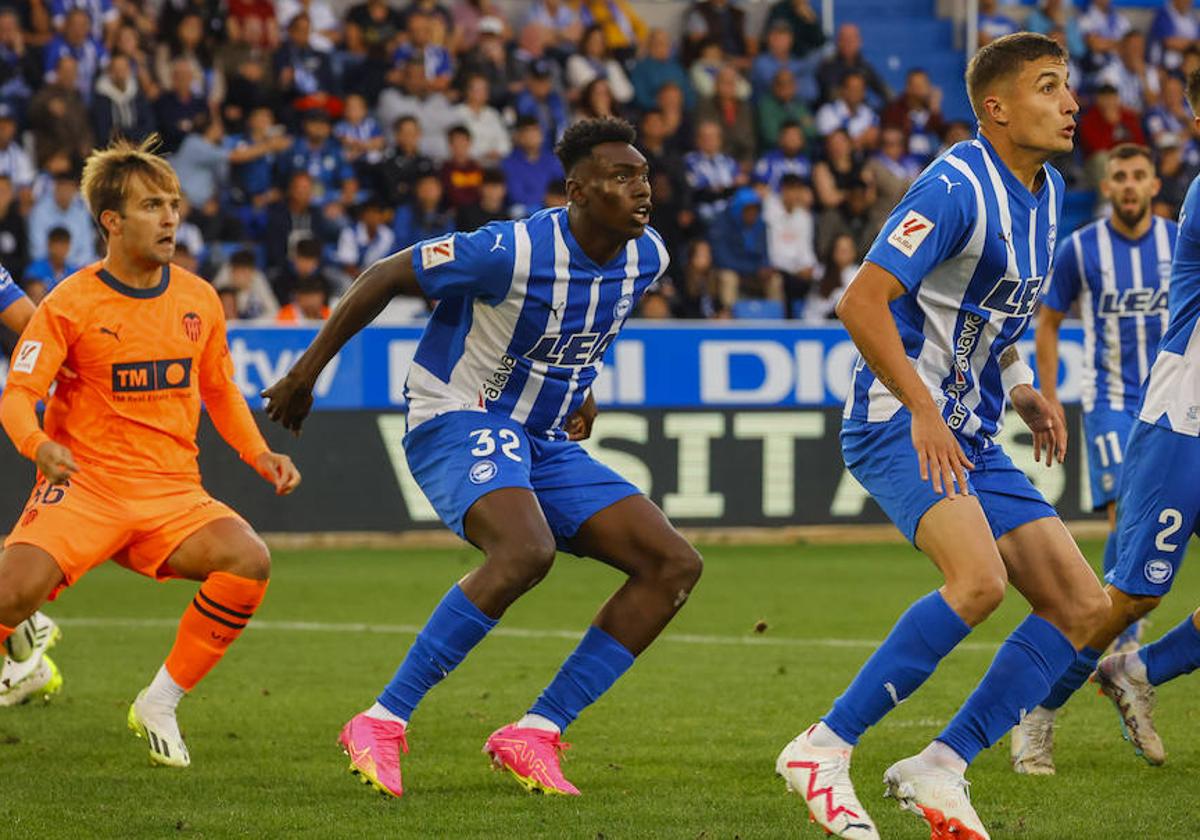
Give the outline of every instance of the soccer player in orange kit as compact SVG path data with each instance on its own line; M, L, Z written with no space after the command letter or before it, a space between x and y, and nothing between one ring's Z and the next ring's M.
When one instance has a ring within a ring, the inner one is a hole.
M191 762L174 714L179 700L216 664L253 615L268 585L270 553L245 519L207 494L200 482L195 439L202 400L222 437L281 495L295 490L301 476L287 456L269 451L233 379L221 304L211 284L171 263L179 219L180 187L173 169L152 151L154 138L137 147L123 140L90 155L83 170L82 192L107 241L107 257L67 278L39 305L14 354L0 409L0 422L20 452L38 464L38 481L0 556L0 641L44 601L108 558L153 579L181 578L202 581L197 595L182 617L174 645L151 684L138 694L128 713L129 728L148 742L153 763L185 768ZM46 404L43 430L35 408L64 364L78 375L59 383Z

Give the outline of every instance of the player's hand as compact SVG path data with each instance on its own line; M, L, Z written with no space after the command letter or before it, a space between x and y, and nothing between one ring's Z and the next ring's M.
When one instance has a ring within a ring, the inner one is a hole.
M935 408L913 415L911 430L912 443L917 454L921 480L931 480L934 491L939 494L956 495L955 488L957 483L957 493L964 496L969 495L967 481L967 470L974 469L974 464L967 458L958 441Z
M288 455L268 451L258 456L254 465L256 470L264 479L273 484L277 495L287 495L294 491L301 481L301 474Z
M80 470L68 448L52 441L46 441L39 446L35 454L36 465L41 474L53 485L62 484L72 475Z
M590 437L598 409L591 391L579 408L567 418L564 427L568 434L569 440L574 441L584 440Z
M310 412L313 403L312 390L312 383L300 377L292 370L275 384L261 392L260 396L267 400L266 413L270 420L277 422L298 436L303 422Z
M1012 405L1033 434L1034 460L1041 462L1041 456L1044 448L1046 466L1051 467L1056 459L1061 464L1065 460L1067 433L1064 409L1056 399L1052 404L1030 385L1022 384L1013 388L1008 396Z

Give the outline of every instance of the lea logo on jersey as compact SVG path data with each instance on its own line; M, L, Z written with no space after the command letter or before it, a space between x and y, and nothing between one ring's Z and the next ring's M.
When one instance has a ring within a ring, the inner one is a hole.
M454 239L451 237L446 239L422 245L421 250L422 269L428 270L455 260Z
M1028 278L1019 278L1006 275L999 279L980 304L983 308L1011 317L1027 317L1031 315L1039 299L1039 295L1044 281L1044 276L1040 275Z
M910 210L890 233L887 239L888 243L911 258L935 226L933 222L915 210Z
M130 393L190 388L192 358L177 358L112 364L112 393Z
M1097 298L1097 314L1104 316L1132 316L1146 314L1160 314L1168 311L1168 289L1131 288L1121 292L1110 290L1103 291Z
M598 363L616 336L615 331L604 335L595 331L560 335L545 335L524 355L530 360L560 367L586 367Z

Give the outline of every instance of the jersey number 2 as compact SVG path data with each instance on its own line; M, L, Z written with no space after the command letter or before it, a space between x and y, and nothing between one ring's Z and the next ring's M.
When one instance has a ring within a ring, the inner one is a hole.
M472 455L478 457L485 457L495 453L497 446L496 441L493 437L491 429L484 428L472 431L468 434L475 439L476 445L471 450ZM520 446L520 440L516 432L510 429L500 429L497 433L500 443L499 449L503 455L517 462L521 462L522 458L517 452Z
M1173 536L1181 527L1183 520L1182 512L1173 508L1163 508L1158 517L1158 523L1165 526L1158 533L1155 540L1156 549L1163 552L1174 552L1178 547L1177 543L1168 542L1168 538Z

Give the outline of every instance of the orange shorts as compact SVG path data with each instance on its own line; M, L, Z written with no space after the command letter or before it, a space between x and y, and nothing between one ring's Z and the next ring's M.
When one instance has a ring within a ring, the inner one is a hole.
M241 518L230 507L210 497L197 479L118 475L87 464L64 485L53 486L40 477L22 514L5 541L5 547L21 543L33 545L49 553L61 569L67 586L110 558L133 571L162 581L176 576L165 563L183 541L209 523L224 518Z

